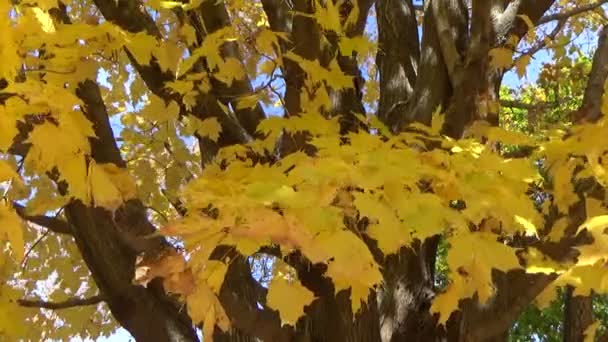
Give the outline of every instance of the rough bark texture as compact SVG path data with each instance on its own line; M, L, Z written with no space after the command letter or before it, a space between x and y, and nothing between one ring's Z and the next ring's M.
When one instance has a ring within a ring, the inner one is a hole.
M390 122L395 120L393 113L403 113L413 92L417 77L420 54L420 48L418 34L418 27L415 10L411 0L377 0L376 5L376 15L378 26L378 52L376 60L379 72L380 95L378 109L378 117L385 122Z
M366 241L382 269L385 284L372 293L360 312L353 317L347 291L335 293L333 283L323 275L323 267L311 264L298 254L281 257L295 267L302 282L317 297L295 328L281 327L277 312L257 307L264 301L265 290L252 278L248 261L242 256L234 255L219 297L234 325L229 335L216 330L214 338L218 341L339 341L385 342L398 341L506 341L508 330L527 305L553 280L554 276L525 274L522 270L507 273L493 272L497 295L488 305L481 307L473 300L461 301L461 310L451 316L445 327L438 327L436 319L428 310L436 293L434 271L439 237L435 236L403 249L395 255L386 256L375 249L373 241ZM522 39L528 26L516 16L523 13L534 23L564 20L563 16L543 16L555 1L537 0L427 0L421 9L410 0L375 0L380 47L377 57L380 79L379 118L396 132L415 121L428 124L438 106L447 114L443 133L459 138L474 119L485 119L495 126L498 122L497 113L488 112L486 102L497 101L502 72L491 69L488 58L489 49L501 45L510 33ZM66 220L56 231L72 234L97 286L117 321L139 341L198 341L195 328L183 309L154 282L146 288L132 284L136 252L125 240L125 236L143 236L155 231L141 202L133 199L114 213L73 201L66 206ZM313 19L290 12L310 13L314 7L311 0L261 0L271 28L290 35L290 43L282 42L279 48L326 65L335 57L342 71L355 79L352 89L334 93L328 115L341 114L344 133L358 129L352 114L365 112L361 100L361 74L355 56L339 56L336 52L337 37L328 35L329 46L321 46L321 31ZM218 103L235 105L235 98L253 93L250 79L244 79L227 86L214 80L212 93L198 95L194 112L202 118L217 117L223 128L218 143L200 137L203 165L211 160L219 148L248 141L255 133L257 125L265 115L260 105L235 111L234 117L225 114ZM91 140L93 159L99 163L113 163L120 167L125 166L114 137L98 86L92 81L79 84L77 94L85 104L84 112L93 124L98 138ZM160 38L160 33L152 17L141 9L137 0L93 0L96 6L107 20L130 32L144 32ZM586 121L599 118L599 98L608 74L608 30L603 28L583 106ZM231 24L224 2L203 1L197 11L177 15L197 28L198 46L206 35ZM591 297L572 297L571 293L567 298L564 341L580 341L584 330L592 320ZM286 86L285 103L286 115L297 115L301 110L300 94L304 86L305 74L295 62L286 59L282 70ZM126 51L139 75L153 93L168 101L182 99L164 89L164 83L173 80L174 75L164 72L153 60L148 67L140 64ZM572 224L563 240L554 244L534 245L556 259L576 257L570 248L581 242L574 234L575 227L585 218L583 202L571 207ZM373 0L358 0L360 16L345 35L361 35ZM223 46L222 56L243 59L235 42ZM163 239L153 240L148 253L171 247ZM416 11L423 10L422 37L419 41ZM208 71L203 60L196 66ZM46 223L45 217L29 218ZM547 228L557 217L550 217ZM180 115L188 115L183 107ZM301 146L286 149L292 152Z

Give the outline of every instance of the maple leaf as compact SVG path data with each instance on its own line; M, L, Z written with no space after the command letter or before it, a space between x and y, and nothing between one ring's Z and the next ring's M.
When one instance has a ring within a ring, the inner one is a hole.
M430 311L440 313L439 324L445 324L451 313L458 309L458 300L472 297L476 292L481 303L486 303L494 293L491 273L492 269L506 271L521 267L513 249L497 241L495 234L479 232L480 233L461 233L448 239L451 245L448 255L447 261L453 275L451 278L452 282L448 287L446 291L435 298Z
M96 206L103 207L113 211L122 205L126 201L137 197L137 191L135 183L130 177L127 171L118 167L114 164L98 164L93 161L89 163L88 176L88 183L89 194L88 198L90 198Z
M507 48L499 47L498 48L494 48L489 51L489 54L491 58L491 65L498 69L503 69L508 68L512 65L513 59L513 51Z
M5 204L0 204L0 239L6 239L11 243L11 247L13 251L13 257L20 262L25 253L25 243L23 234L22 221L12 208L10 208Z
M304 315L304 307L312 303L314 299L313 293L300 284L299 280L295 276L295 270L280 260L274 266L273 277L268 290L266 306L278 311L283 325L288 324L295 327L296 323L300 317Z
M579 227L577 233L579 233L586 229L593 237L594 241L590 244L576 247L580 253L577 265L593 265L600 261L604 261L608 260L608 234L606 234L606 228L608 228L608 215L601 215L590 218Z

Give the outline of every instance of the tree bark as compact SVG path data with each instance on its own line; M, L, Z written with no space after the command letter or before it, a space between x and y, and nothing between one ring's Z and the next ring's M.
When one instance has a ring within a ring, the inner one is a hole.
M564 317L564 323L563 342L582 342L585 338L585 330L589 325L593 323L593 319L592 296L574 296L574 290L570 285L566 289Z
M377 0L376 5L376 14L378 29L378 50L376 61L379 72L380 95L378 107L378 118L392 127L394 120L399 116L395 115L403 112L413 92L416 81L420 56L420 48L418 34L418 26L414 6L411 0Z

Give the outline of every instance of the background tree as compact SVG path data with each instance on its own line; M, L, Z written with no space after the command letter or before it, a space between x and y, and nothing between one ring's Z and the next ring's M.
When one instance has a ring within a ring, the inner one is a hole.
M0 337L10 340L109 335L119 324L139 341L195 341L201 338L225 341L488 341L562 338L567 341L604 340L606 277L608 219L605 194L608 141L602 115L608 113L608 34L605 1L489 0L405 0L115 1L0 0L0 152L0 184L4 195L0 211L0 238L7 241L0 263ZM531 60L549 50L552 61L543 66L536 83L510 90L502 85L509 69L524 78ZM597 48L586 52L576 38L583 33L592 35Z

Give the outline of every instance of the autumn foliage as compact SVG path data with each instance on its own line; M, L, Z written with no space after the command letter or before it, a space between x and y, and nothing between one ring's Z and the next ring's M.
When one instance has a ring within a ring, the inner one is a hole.
M480 341L519 340L522 321L534 307L537 322L548 308L564 302L559 331L566 341L608 339L598 306L608 291L608 157L608 122L608 33L605 1L455 0L270 0L114 1L0 0L0 215L0 341L106 337L121 326L139 341L197 341L201 332L205 341ZM505 77L526 79L538 53L550 54L536 80L513 90L503 84ZM583 32L593 36L594 51L584 52L577 38ZM553 333L538 327L534 336Z

